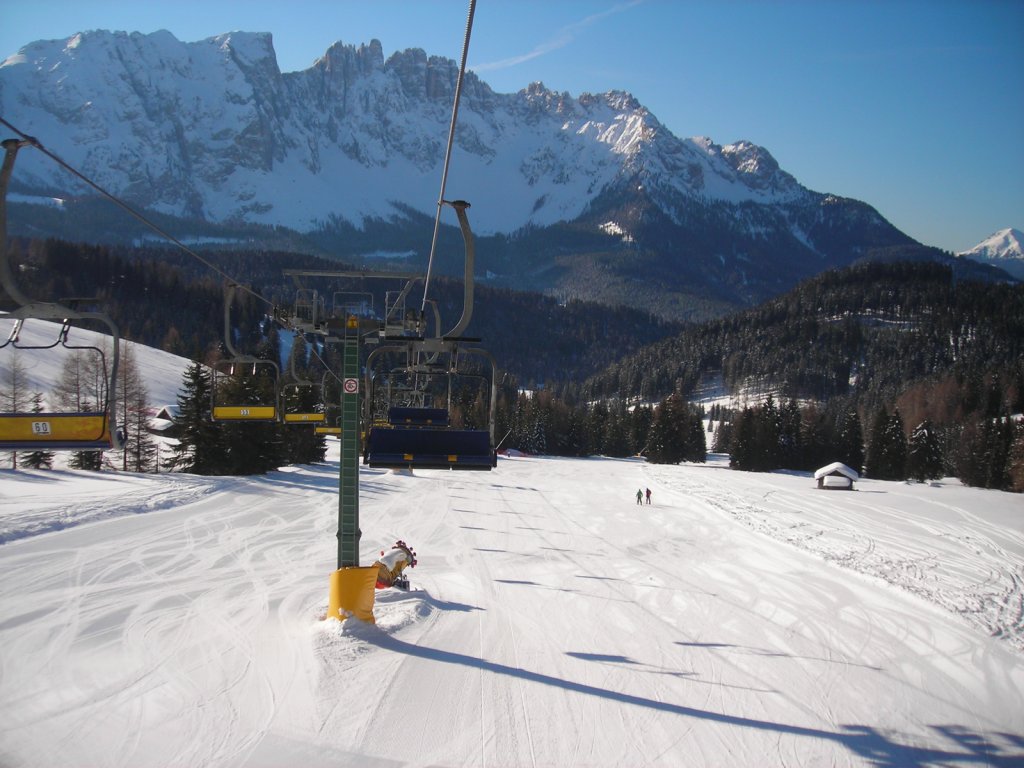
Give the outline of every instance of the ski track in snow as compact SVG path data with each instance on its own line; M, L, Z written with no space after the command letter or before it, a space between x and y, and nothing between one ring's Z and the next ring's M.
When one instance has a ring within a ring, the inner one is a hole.
M504 458L494 473L361 471L362 563L401 537L420 552L411 592L378 591L374 625L323 620L336 550L338 464L288 468L259 479L31 472L0 472L0 591L0 764L7 766L344 766L1011 765L1024 763L1024 647L1020 613L1024 534L1018 497L945 485L937 487L861 481L855 493L816 491L811 478L790 473L755 475L712 466L658 467L634 461ZM635 487L651 486L654 505L634 505Z

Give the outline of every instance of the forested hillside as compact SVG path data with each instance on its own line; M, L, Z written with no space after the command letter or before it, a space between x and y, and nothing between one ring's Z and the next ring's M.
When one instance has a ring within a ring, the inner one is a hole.
M969 382L996 372L1019 380L1024 353L1024 285L990 282L956 281L950 268L937 263L868 263L823 274L754 309L694 327L618 361L585 383L581 393L588 398L619 396L654 402L675 391L688 396L703 377L720 373L725 386L731 393L774 393L776 397L821 400L850 395L869 409L893 400L915 383L952 377ZM1019 391L1010 408L1021 411L1024 391Z
M973 485L1024 490L1024 427L1014 415L1024 411L1024 285L958 279L949 265L922 262L872 263L824 274L755 309L697 326L670 325L639 312L478 286L468 335L480 337L499 362L497 433L501 447L561 455L643 455L653 462L701 461L708 447L730 454L739 469L813 469L826 457L840 460L873 477L924 479L953 474ZM18 241L13 247L24 291L31 296L104 307L128 338L199 361L212 361L222 352L224 319L223 276L186 253L161 249L114 249L52 241ZM266 320L272 309L294 301L295 286L282 270L339 270L339 265L293 254L226 251L206 254L217 269L250 285L265 301L243 292L230 316L239 348L262 357L281 358L280 330ZM438 278L430 291L441 311L443 330L453 326L463 310L462 283ZM719 382L733 401L706 414L688 403L699 383ZM278 448L226 468L215 462L203 471L226 472L265 471L283 458ZM483 406L467 391L453 404L452 423L468 425ZM358 279L345 290L371 291L377 308L383 306L383 288ZM257 429L247 426L238 442L251 448L260 442ZM337 287L320 277L306 284L329 297ZM264 442L273 448L283 441L272 429ZM207 397L192 397L196 410L208 407ZM703 431L704 416L710 416L715 434ZM303 374L317 381L323 371L310 369ZM193 424L203 430L204 414L197 412Z
M154 247L128 248L75 244L54 240L15 240L11 247L14 262L22 265L22 288L30 297L48 300L70 297L85 297L111 315L125 338L196 360L205 360L222 342L224 326L223 278L187 252ZM465 335L480 337L503 369L524 385L582 380L600 371L620 357L680 331L682 325L668 323L643 312L577 301L561 303L550 297L476 285L473 319ZM239 291L230 319L239 330L243 346L254 347L267 332L261 321L273 306L291 307L297 286L283 270L367 270L364 265L353 266L289 252L203 251L203 258L268 300L264 303ZM385 290L398 290L403 282L374 280L336 281L304 278L304 285L330 298L336 290L371 292L378 311L383 307ZM463 291L462 282L438 277L431 284L431 296L438 304L445 329L454 325L462 313ZM418 309L422 292L412 291Z

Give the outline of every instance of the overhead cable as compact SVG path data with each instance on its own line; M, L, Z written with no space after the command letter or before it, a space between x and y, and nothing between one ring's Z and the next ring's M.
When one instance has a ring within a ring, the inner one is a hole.
M53 152L47 149L34 137L28 135L0 116L0 124L5 126L59 165L165 239L175 244L183 251L196 259L223 278L257 299L273 307L273 303L261 295L240 283L211 262L200 255L181 241L165 231L142 214L73 167Z
M470 0L462 53L454 97L452 114L448 137L439 195L430 252L428 260L421 310L421 314L425 313L435 252L438 238L442 206L445 202L445 192L450 160L453 148L456 125L463 82L466 66L475 9L476 0Z

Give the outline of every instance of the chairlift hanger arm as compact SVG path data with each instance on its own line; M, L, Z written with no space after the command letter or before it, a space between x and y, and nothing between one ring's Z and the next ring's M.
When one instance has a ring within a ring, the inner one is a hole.
M491 446L494 448L496 416L497 394L497 367L496 360L490 352L484 349L475 347L469 347L464 350L469 354L476 354L485 358L491 364L490 393L489 412L488 416L490 440Z
M470 203L460 200L448 202L456 211L464 243L465 253L463 315L456 324L445 336L450 337L460 337L472 318L474 299L474 281L475 249L473 236L465 209L470 207Z
M232 339L232 333L230 321L230 312L234 299L235 293L239 285L233 282L225 282L225 289L224 314L224 338L225 346L232 359L239 362L255 362L259 359L251 355L244 355L238 352L234 346Z
M0 252L2 256L0 260L0 279L6 292L16 304L22 307L32 305L34 302L22 293L16 283L9 261L7 250L7 216L6 212L7 192L18 150L33 143L27 140L7 139L2 141L2 146L5 152L3 163L0 169Z

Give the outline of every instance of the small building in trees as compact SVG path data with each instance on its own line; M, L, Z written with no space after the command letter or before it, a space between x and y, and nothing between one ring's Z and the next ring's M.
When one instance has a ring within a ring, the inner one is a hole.
M180 408L176 405L165 405L153 410L148 420L147 431L151 434L159 436L178 438L181 432L180 417Z
M859 474L848 466L840 462L835 462L817 470L814 475L819 489L832 490L853 490L853 483L859 479Z

